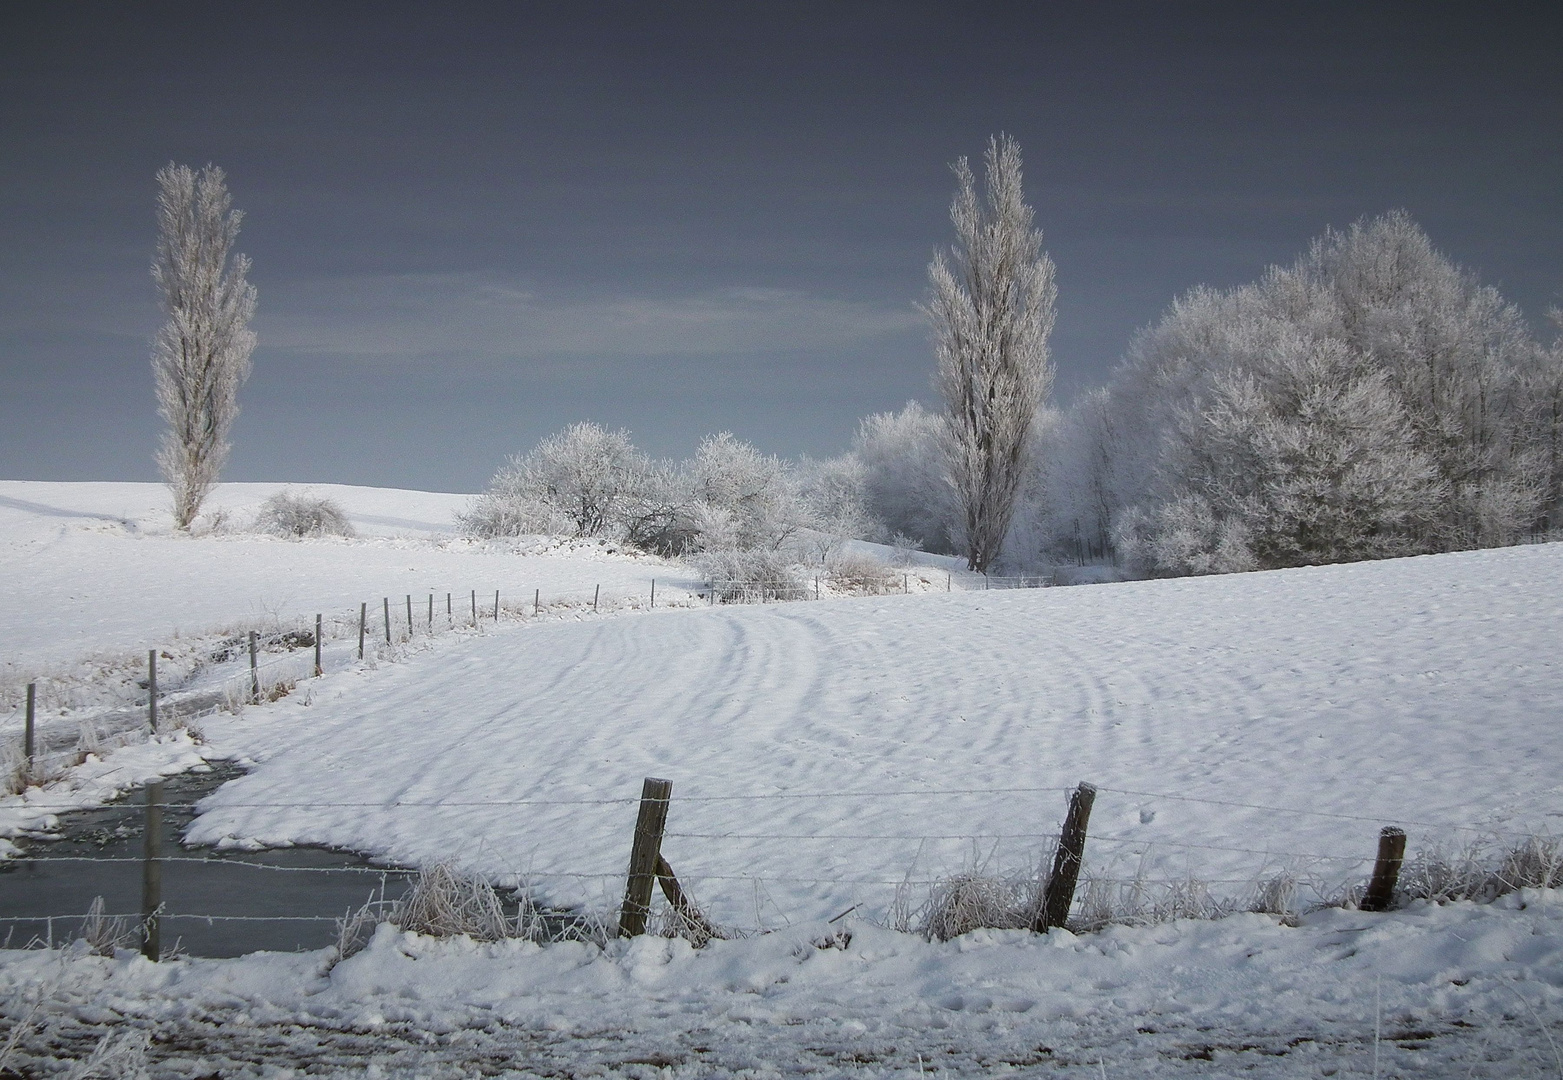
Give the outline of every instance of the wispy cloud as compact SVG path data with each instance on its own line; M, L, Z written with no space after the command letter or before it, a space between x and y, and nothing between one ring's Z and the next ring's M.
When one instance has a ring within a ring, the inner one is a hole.
M438 356L490 359L544 359L558 356L707 355L832 348L915 331L920 319L913 308L814 296L800 291L763 288L726 288L667 295L552 295L470 275L403 275L341 279L296 286L270 296L257 325L266 347L391 359Z

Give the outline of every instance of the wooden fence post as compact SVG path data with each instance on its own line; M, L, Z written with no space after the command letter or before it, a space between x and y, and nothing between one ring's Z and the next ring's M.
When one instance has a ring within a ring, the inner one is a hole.
M453 619L452 594L448 591L447 596L447 612L448 622Z
M427 622L429 633L432 634L432 626L434 610L434 594L429 594L428 601L428 622Z
M594 591L593 611L597 614L598 608L598 603L600 596L600 583L595 586Z
M540 614L540 589L536 589L534 593L534 616Z
M411 639L413 635L413 614L410 594L406 594L406 607L408 627L408 638Z
M158 732L158 696L157 671L157 649L150 649L148 656L148 684L149 694L148 715L150 732L154 735Z
M315 654L314 661L314 677L319 677L323 674L322 655L322 615L317 613L315 624L314 649Z
M144 850L142 902L141 952L147 959L155 961L160 959L161 868L161 849L163 785L161 780L147 784L144 826Z
M477 628L478 622L478 616L475 595L475 590L472 590L471 595L472 617L472 625Z
M1032 929L1044 933L1051 927L1064 927L1072 904L1082 862L1089 818L1097 788L1083 781L1071 795L1067 814L1060 835L1051 872L1046 889L1042 909L1037 916Z
M27 685L26 694L25 725L24 738L24 751L27 762L27 778L29 782L36 776L35 757L35 712L36 686L35 682L31 682Z
M655 605L655 578L651 579L650 594L650 608L654 609Z
M358 659L363 661L365 643L367 603L361 603L360 621L358 639Z
M500 591L496 589L494 605L494 618L496 625L499 619L500 597Z
M1376 862L1369 888L1360 905L1361 911L1380 912L1389 910L1393 906L1394 893L1404 856L1406 835L1401 828L1386 825L1380 832Z
M258 673L258 632L251 630L249 634L249 650L251 681L252 701L258 704L261 699L260 683Z
M619 937L633 937L644 933L649 912L652 890L656 880L662 836L665 827L672 784L670 780L648 777L644 781L633 841L625 896L621 912Z
M384 635L387 645L392 644L391 623L389 613L389 606L388 597L383 597L383 604Z

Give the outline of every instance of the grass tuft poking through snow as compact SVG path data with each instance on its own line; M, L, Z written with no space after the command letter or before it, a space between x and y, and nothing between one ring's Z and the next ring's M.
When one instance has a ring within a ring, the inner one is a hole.
M137 936L137 928L133 926L123 917L110 917L105 914L105 900L100 894L94 898L83 921L79 936L92 954L112 958L117 949L129 947L135 943Z
M1508 847L1478 842L1452 852L1437 849L1419 854L1403 866L1397 890L1397 901L1426 900L1441 903L1464 900L1489 902L1526 888L1555 888L1563 886L1563 840L1548 836L1532 836L1520 843Z
M126 1029L105 1034L89 1056L78 1061L63 1074L64 1080L141 1080L148 1076L147 1053L150 1042L150 1034L144 1030Z
M931 941L946 941L980 928L1001 929L1020 929L1032 926L1042 903L1044 884L1032 876L1004 878L974 874L961 874L935 885L927 902L908 919L909 926Z

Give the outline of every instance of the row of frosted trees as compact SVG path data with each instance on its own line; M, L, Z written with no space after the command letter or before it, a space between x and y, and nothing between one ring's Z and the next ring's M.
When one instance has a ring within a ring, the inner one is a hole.
M690 463L653 463L637 454L624 434L578 425L503 469L468 523L474 532L559 531L615 534L648 549L671 553L768 552L765 573L777 573L810 536L820 552L847 535L964 555L971 569L1027 569L1063 563L1111 563L1131 573L1177 575L1285 567L1504 545L1563 533L1563 341L1539 342L1517 309L1439 253L1408 215L1398 212L1326 233L1296 262L1231 291L1195 288L1135 339L1110 382L1062 412L1047 406L1055 272L1021 194L1019 148L1001 137L989 143L985 200L963 159L952 213L957 243L931 263L928 305L942 409L918 405L864 419L851 451L839 458L796 465L765 456L727 435L707 439Z
M1143 573L1186 574L1304 565L1503 545L1555 533L1563 503L1563 347L1538 343L1518 310L1436 251L1421 228L1398 211L1321 237L1292 266L1271 268L1259 281L1227 292L1198 288L1176 301L1157 324L1137 336L1111 383L1042 425L1032 500L1010 542L1034 557L1063 561L1093 550Z

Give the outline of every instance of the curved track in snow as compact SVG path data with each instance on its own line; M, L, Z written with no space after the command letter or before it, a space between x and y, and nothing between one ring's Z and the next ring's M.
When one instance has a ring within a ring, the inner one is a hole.
M1087 861L1100 874L1171 879L1193 874L1229 896L1284 866L1324 885L1362 879L1380 824L1405 823L1414 849L1475 839L1478 830L1555 831L1563 820L1563 544L1305 570L1036 591L932 595L678 612L516 629L360 676L346 675L209 729L214 740L261 763L213 797L191 841L331 843L413 863L445 858L495 876L532 878L550 899L604 906L617 902L642 776L674 780L666 857L718 917L748 925L830 916L857 902L883 911L899 882L972 869L1018 871L1042 858L1071 786L1083 779L1100 785Z

